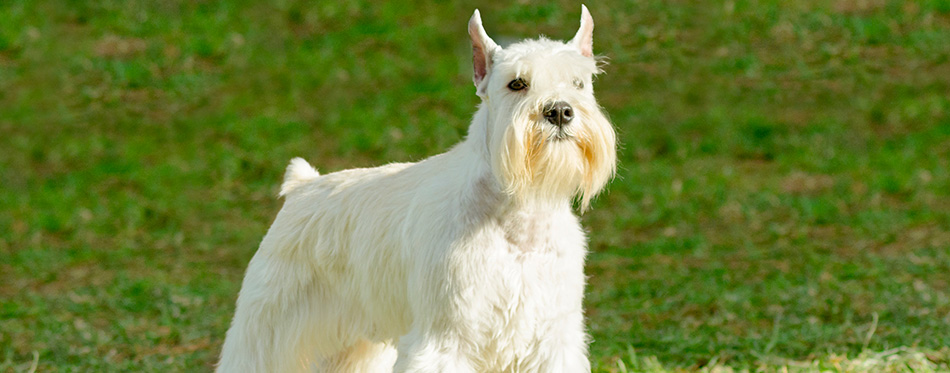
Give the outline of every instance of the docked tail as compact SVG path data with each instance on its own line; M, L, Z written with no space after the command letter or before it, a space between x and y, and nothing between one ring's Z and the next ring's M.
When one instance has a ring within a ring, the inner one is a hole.
M299 186L307 183L315 179L320 176L319 172L306 161L302 158L298 157L291 160L286 170L285 176L281 188L279 195L281 197L285 196Z

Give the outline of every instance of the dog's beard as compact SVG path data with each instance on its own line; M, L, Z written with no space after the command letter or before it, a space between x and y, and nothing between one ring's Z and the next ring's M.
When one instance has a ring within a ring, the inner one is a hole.
M616 160L614 131L609 122L597 108L592 110L580 105L574 105L577 116L568 126L558 127L544 121L538 109L534 105L528 110L513 110L520 114L510 117L508 126L498 129L504 133L494 143L494 168L496 175L508 194L526 200L559 202L567 198L578 197L582 211L588 208L591 198L599 192L614 173Z

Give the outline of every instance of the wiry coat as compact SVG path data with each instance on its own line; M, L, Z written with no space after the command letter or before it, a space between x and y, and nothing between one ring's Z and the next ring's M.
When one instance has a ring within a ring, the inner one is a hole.
M500 48L485 35L477 11L470 24L476 61L476 86L484 101L475 115L466 140L445 153L417 162L342 171L322 176L301 158L292 160L280 192L287 200L249 265L218 368L222 372L278 372L314 370L332 372L589 372L582 308L586 238L572 208L572 199L578 195L583 209L613 174L615 159L613 130L594 100L590 82L598 67L589 52L590 16L583 7L582 27L573 41L568 43L539 39ZM576 121L566 128L553 128L540 117L541 107L552 100L564 100L578 109ZM516 93L505 86L515 77L531 81L531 90Z

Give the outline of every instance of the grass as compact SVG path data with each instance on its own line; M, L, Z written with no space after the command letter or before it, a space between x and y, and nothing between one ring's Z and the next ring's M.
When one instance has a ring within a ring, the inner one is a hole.
M583 218L591 237L587 309L596 371L949 371L950 357L950 3L944 0L734 1L686 2L643 0L590 4L596 24L595 51L611 61L594 86L618 130L621 142L619 175ZM0 371L210 370L220 348L245 266L281 203L274 195L284 167L292 156L304 156L324 171L425 158L462 139L477 102L470 79L470 52L464 26L473 9L467 4L273 2L93 1L72 2L9 0L0 2L0 286ZM480 5L488 32L499 41L545 34L568 39L577 27L579 5L561 1L547 4Z

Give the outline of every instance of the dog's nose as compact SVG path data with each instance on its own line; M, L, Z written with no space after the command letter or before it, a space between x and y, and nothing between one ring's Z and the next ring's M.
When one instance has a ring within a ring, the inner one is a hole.
M559 127L567 125L570 123L574 116L573 109L567 102L562 101L559 101L546 105L543 110L543 115L548 122Z

